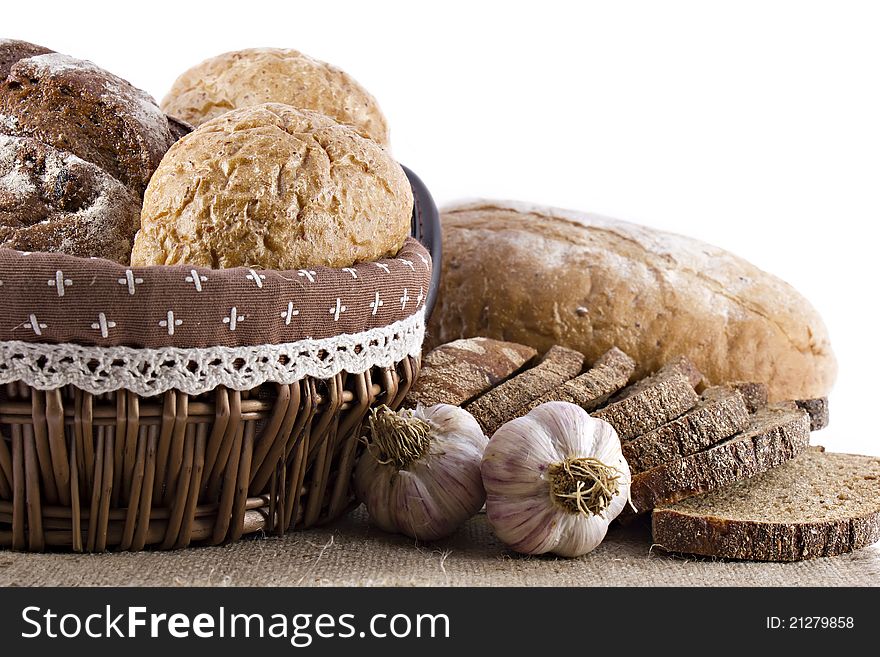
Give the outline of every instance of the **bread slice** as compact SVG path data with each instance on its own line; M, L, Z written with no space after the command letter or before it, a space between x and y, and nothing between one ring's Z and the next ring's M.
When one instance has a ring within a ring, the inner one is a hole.
M829 420L829 412L828 399L824 397L819 398L796 400L795 403L798 407L804 410L809 414L811 422L811 431L818 431L828 426Z
M697 494L716 490L741 480L763 473L788 461L806 449L809 444L809 416L803 411L785 403L766 407L751 416L749 427L739 434L706 450L679 459L633 476L630 493L632 504L638 513L644 513L662 505L669 505Z
M583 366L584 356L579 352L560 346L553 346L536 366L517 375L483 394L465 407L478 421L486 435L491 436L501 425L517 416L517 411L526 404L579 374Z
M672 376L676 375L683 376L695 390L701 392L706 385L704 375L688 357L680 356L667 362L655 372L633 383L616 394L610 399L610 403L615 403L643 391Z
M765 383L751 382L736 381L725 383L724 386L739 391L743 398L749 413L754 413L761 408L765 407L768 402L768 389Z
M613 426L622 440L628 440L652 431L674 419L693 408L699 399L689 380L679 373L672 373L652 380L651 384L644 386L620 400L592 413L593 417L604 420Z
M655 544L667 551L736 559L767 561L791 561L837 555L869 545L880 540L880 458L808 450L796 458L764 474L711 493L694 497L671 506L655 509L652 516L653 539Z
M454 341L437 347L424 357L420 374L404 401L404 406L410 408L419 404L430 406L440 403L459 405L466 403L509 377L537 355L537 351L528 346L481 337L473 337Z
M636 368L635 361L615 346L599 358L588 371L562 384L550 392L527 404L517 412L517 416L522 416L541 404L551 401L566 401L580 406L589 412L604 404L612 394L625 387Z
M736 390L726 387L713 387L705 390L696 406L680 417L648 433L623 443L622 449L633 475L705 449L743 430L749 423L749 414L743 396Z

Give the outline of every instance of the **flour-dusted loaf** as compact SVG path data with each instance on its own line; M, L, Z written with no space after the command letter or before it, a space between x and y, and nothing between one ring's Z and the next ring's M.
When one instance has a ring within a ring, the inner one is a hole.
M100 168L73 155L33 139L0 135L0 247L28 251L54 252L83 257L102 257L124 264L128 263L134 237L140 224L140 199L138 195Z
M436 348L424 356L419 376L404 400L404 406L411 408L417 405L430 406L441 403L459 406L466 403L509 377L537 355L533 348L518 344L479 337L473 337L454 341Z
M824 397L835 379L836 365L824 323L810 304L789 285L732 254L699 241L621 221L584 214L498 201L480 201L448 208L442 216L444 251L440 296L429 326L434 340L443 342L469 335L484 335L528 344L541 350L558 343L582 351L591 362L614 345L633 357L640 366L635 375L642 377L679 354L687 354L714 385L732 379L765 382L772 400Z
M22 59L43 54L51 53L52 51L45 47L20 40L6 39L0 39L0 82L9 74L13 65Z
M837 555L870 545L880 539L880 458L807 450L792 460L756 477L738 482L719 490L656 509L652 515L653 543L664 550L725 558L767 561L791 561Z
M716 490L741 480L763 473L788 461L809 447L810 421L807 413L789 404L781 403L760 410L750 418L750 424L744 431L708 449L669 462L633 476L630 490L632 503L638 513L644 513L660 505L668 505L700 493Z
M141 227L132 254L132 265L161 265L188 264L215 268L246 267L286 270L322 265L340 268L397 254L410 232L413 205L412 189L402 168L380 145L323 115L274 102L232 111L205 123L173 145L154 174L144 198Z
M19 42L13 47L7 46L5 60L10 62L7 74L0 82L0 134L32 138L74 155L101 168L139 194L143 193L155 168L174 139L166 116L149 95L122 79L89 62L34 46L28 48Z
M291 49L271 48L254 48L222 54L206 60L184 72L175 82L162 102L163 109L170 114L197 126L230 110L270 102L285 103L301 109L317 111L350 126L384 146L388 143L388 125L374 97L344 71Z

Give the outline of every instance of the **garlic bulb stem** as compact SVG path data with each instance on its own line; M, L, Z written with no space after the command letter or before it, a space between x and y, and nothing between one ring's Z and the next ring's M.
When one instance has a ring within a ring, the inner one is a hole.
M585 516L598 515L606 509L615 495L619 492L619 481L621 473L615 468L593 457L566 458L564 461L551 464L547 470L550 477L551 498L569 513L580 513Z
M392 464L400 470L427 454L430 444L430 424L425 420L415 417L410 413L395 413L386 404L372 410L369 420L371 432L371 440L367 445L373 455L380 464L387 465Z

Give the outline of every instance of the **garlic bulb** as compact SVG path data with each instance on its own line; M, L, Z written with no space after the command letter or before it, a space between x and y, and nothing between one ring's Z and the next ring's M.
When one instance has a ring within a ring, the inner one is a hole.
M592 417L579 406L566 402L548 402L537 407L523 417L507 422L494 433L482 461L482 476L487 495L487 515L494 532L503 542L516 551L531 554L553 553L569 557L585 554L601 543L612 520L622 511L628 500L631 476L617 433L608 423Z
M421 407L396 413L384 406L373 411L370 419L371 433L367 448L357 465L354 482L356 495L366 505L371 521L385 531L401 533L420 540L434 540L449 535L482 507L485 497L480 471L481 459L488 440L471 413L455 406L439 404L426 408Z

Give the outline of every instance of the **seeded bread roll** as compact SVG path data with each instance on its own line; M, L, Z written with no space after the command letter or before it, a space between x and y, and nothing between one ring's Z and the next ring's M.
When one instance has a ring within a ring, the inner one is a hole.
M158 163L174 139L166 117L149 95L121 79L89 62L58 53L50 52L19 58L10 65L8 74L0 83L0 134L32 138L74 155L101 168L141 195ZM23 46L7 49L7 59L13 59L23 53Z
M429 335L442 342L473 334L516 341L542 350L558 343L583 352L590 362L615 345L640 364L635 377L644 376L679 354L687 354L713 385L737 379L767 383L772 401L826 396L835 378L836 365L824 323L812 306L789 285L732 254L696 240L598 216L500 201L481 201L448 208L442 216L444 254L439 298L431 318Z
M440 403L462 405L509 377L538 354L535 349L522 345L479 337L458 340L438 347L424 357L420 374L404 401L404 406L410 408L417 405L430 406Z
M152 179L143 200L142 223L132 254L132 265L186 264L216 268L249 267L284 270L318 265L345 267L394 255L402 246L410 230L413 202L412 190L403 169L378 144L323 115L275 103L234 110L204 124L175 144L168 152Z
M270 102L276 102L322 113L341 123L350 125L366 136L383 145L388 145L388 130L386 121L375 99L348 74L328 64L313 59L295 50L274 48L255 48L222 54L202 62L183 73L174 83L161 105L166 112L197 126L230 110Z
M127 265L133 240L140 223L140 198L120 182L96 166L77 157L32 139L0 135L0 247L28 251L56 252L83 257L102 257Z
M674 505L655 509L652 515L653 542L664 550L725 558L767 561L791 561L837 555L870 545L880 539L880 459L868 456L830 453L808 450L792 460L768 472L708 494L693 497Z

